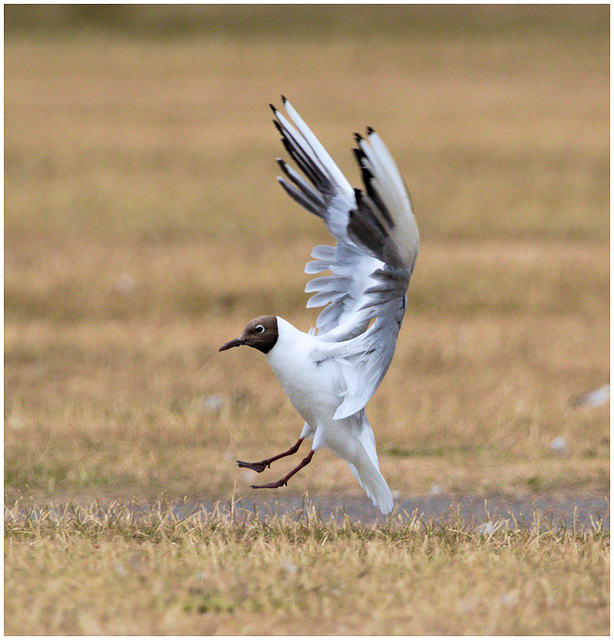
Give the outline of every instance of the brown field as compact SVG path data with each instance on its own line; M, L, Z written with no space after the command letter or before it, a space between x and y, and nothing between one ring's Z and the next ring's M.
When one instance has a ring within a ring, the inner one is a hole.
M259 458L294 443L302 424L261 356L250 349L216 353L254 315L274 312L307 331L317 312L305 309L303 268L313 244L331 241L320 222L291 203L276 183L275 157L284 155L267 106L286 94L355 185L351 133L372 125L383 137L403 171L415 205L423 244L408 295L408 310L390 371L369 406L383 473L398 495L429 493L433 486L455 495L607 495L609 491L609 406L575 406L573 397L609 383L609 7L509 7L478 8L352 7L281 8L183 7L174 23L162 9L143 22L132 14L91 24L92 16L63 16L61 8L37 9L34 30L17 10L7 12L5 65L5 502L10 512L17 500L43 508L68 501L83 505L87 522L94 502L252 498L253 473L238 469L233 460ZM143 633L402 633L607 634L609 532L507 531L488 541L461 525L430 534L408 524L400 532L310 528L299 541L293 524L250 525L242 532L221 517L204 524L157 522L144 529L134 522L81 536L73 516L37 528L30 520L7 526L5 553L5 633ZM312 464L276 496L355 496L362 492L344 462L319 450ZM240 567L262 579L261 602L237 575ZM361 574L362 593L343 600ZM154 585L147 599L138 597L136 585ZM565 450L556 454L549 445L561 435ZM118 566L131 566L119 581L113 579ZM475 598L466 597L467 584L478 584ZM205 573L207 586L187 583ZM504 576L519 565L517 583ZM290 466L280 462L267 481ZM401 591L381 591L387 579ZM321 535L328 541L319 567ZM435 605L442 581L448 590ZM489 599L489 586L504 599Z

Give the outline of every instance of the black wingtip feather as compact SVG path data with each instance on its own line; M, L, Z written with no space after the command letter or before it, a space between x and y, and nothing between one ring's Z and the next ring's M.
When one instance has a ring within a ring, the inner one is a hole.
M364 163L365 155L363 151L358 148L354 148L353 151L363 176L363 182L367 185L368 180L374 177L370 170L368 170Z
M284 105L287 103L287 99L286 98L282 93L281 98Z
M367 129L368 136L376 132L375 131L372 127L368 126Z

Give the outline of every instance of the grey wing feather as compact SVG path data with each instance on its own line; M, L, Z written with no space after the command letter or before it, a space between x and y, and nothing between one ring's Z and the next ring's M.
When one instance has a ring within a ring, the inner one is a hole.
M369 254L350 237L348 231L351 212L357 208L355 192L325 149L289 103L284 100L284 105L294 124L273 107L276 118L275 124L281 134L284 146L308 180L306 180L280 158L278 163L286 178L277 178L289 195L306 209L324 220L329 230L338 242L336 246L316 246L312 252L313 261L306 265L305 270L309 275L331 270L332 275L319 277L307 284L306 291L314 294L307 303L308 308L325 306L316 322L319 337L331 340L353 337L366 329L366 323L359 320L366 315L357 311L363 302L362 297L365 290L372 284L371 273L384 265L378 258Z
M325 306L316 322L320 343L313 356L323 360L334 359L345 383L344 398L334 418L350 416L364 407L384 377L392 358L405 309L405 295L418 252L419 236L409 197L395 163L378 135L370 128L366 140L357 135L355 154L361 170L365 191L352 188L330 156L288 101L284 100L284 105L292 123L273 107L276 127L282 135L282 143L307 179L281 160L277 160L286 178L278 178L287 193L307 210L323 219L338 244L334 246L317 245L312 252L313 261L307 263L305 271L311 275L330 270L331 275L316 277L307 284L306 291L315 294L308 301L307 307Z
M351 339L331 344L322 343L314 349L312 356L317 360L331 360L338 368L345 382L343 393L343 401L336 411L334 418L341 419L354 414L365 406L381 382L387 371L394 353L397 338L405 312L406 300L405 292L409 283L409 274L382 269L374 274L374 278L381 282L365 292L366 301L360 311L366 314L367 323L375 317L373 324L365 331Z

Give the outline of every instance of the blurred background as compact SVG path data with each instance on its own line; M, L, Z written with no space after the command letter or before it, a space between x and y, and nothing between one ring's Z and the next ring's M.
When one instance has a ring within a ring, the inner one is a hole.
M9 5L5 9L5 494L9 502L22 495L39 501L92 498L226 497L250 495L254 473L236 468L234 459L259 459L295 442L302 425L263 359L251 350L216 353L255 314L276 313L306 332L318 314L305 308L303 267L314 244L332 241L321 223L288 199L276 182L276 157L284 155L268 106L286 95L356 187L360 180L351 151L352 133L373 126L391 149L413 197L422 243L395 360L369 407L384 474L398 493L604 493L609 485L609 5L277 5ZM288 492L360 494L345 463L322 451L317 472L307 470L294 478Z

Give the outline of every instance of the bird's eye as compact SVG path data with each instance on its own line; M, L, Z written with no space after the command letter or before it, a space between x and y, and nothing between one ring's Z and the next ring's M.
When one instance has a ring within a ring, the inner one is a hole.
M263 325L257 325L255 331L260 334L264 333L265 329Z

